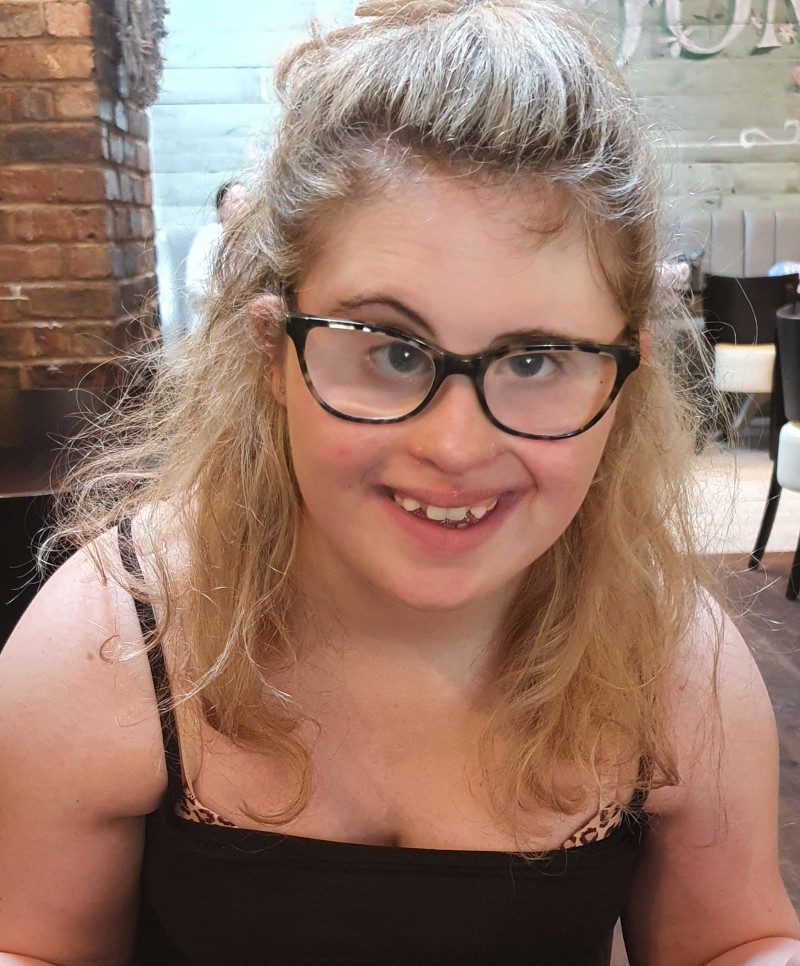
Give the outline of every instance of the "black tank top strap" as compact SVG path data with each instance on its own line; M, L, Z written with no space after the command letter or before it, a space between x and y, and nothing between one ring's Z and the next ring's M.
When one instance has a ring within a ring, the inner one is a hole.
M144 642L147 647L147 654L153 681L161 727L168 778L168 791L171 799L176 802L183 793L183 777L176 721L172 705L172 692L161 643L149 646L157 630L157 624L155 612L150 601L134 596L134 602ZM118 522L118 541L121 560L126 571L143 584L144 576L133 542L131 520L127 516Z

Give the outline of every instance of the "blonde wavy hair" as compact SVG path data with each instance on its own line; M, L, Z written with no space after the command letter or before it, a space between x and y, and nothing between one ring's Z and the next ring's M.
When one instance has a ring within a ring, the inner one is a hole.
M290 805L260 819L275 825L295 818L310 798L313 776L309 749L300 736L303 711L269 682L297 658L291 619L300 597L294 557L303 503L293 472L284 410L270 392L269 367L283 346L282 312L271 318L267 349L250 316L265 292L291 307L306 264L327 224L414 171L519 186L548 186L562 225L578 218L633 332L647 326L655 339L654 356L626 384L596 478L577 516L553 546L532 564L500 630L503 657L482 748L486 756L502 742L503 777L500 811L511 824L518 802L530 802L563 812L576 810L594 778L610 766L647 760L640 784L673 784L679 780L665 701L666 674L705 602L708 579L696 550L689 471L699 419L680 382L672 329L680 308L657 293L661 196L656 167L631 93L581 15L550 0L397 0L360 4L357 22L326 33L313 24L310 39L285 55L274 77L284 114L248 206L226 236L214 268L201 326L170 362L151 357L152 384L107 415L92 440L94 449L71 480L54 540L85 547L125 516L136 519L136 541L147 564L147 586L137 585L112 556L95 549L98 566L136 596L151 598L158 608L157 642L170 648L175 704L194 707L218 731L249 748L270 750L292 766L298 782ZM554 779L555 763L573 765L588 781L582 790L565 791ZM179 535L180 552L162 538L166 530Z

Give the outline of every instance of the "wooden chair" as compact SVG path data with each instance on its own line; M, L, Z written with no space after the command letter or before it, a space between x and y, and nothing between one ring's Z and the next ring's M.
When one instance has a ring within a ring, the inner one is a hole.
M797 274L774 277L765 276L742 278L708 275L703 295L706 335L714 348L715 363L714 384L717 391L740 394L745 397L731 428L734 432L744 425L756 395L769 395L772 390L775 355L775 322L777 309L797 298L798 278Z
M776 312L776 360L773 384L773 401L770 425L770 454L774 461L768 496L761 525L754 549L750 556L748 567L752 570L757 568L763 556L775 518L782 489L800 492L800 301L795 301ZM797 600L800 593L800 541L799 537L785 596L791 600Z

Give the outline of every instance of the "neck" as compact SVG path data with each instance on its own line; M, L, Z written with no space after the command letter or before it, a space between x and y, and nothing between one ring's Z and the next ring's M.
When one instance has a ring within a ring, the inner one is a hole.
M450 611L419 610L373 584L348 567L346 562L310 537L300 539L297 561L302 603L298 610L300 620L298 630L303 640L324 641L325 645L347 654L350 659L363 659L382 665L435 668L448 679L470 687L489 680L496 665L497 652L496 637L513 592L511 588Z

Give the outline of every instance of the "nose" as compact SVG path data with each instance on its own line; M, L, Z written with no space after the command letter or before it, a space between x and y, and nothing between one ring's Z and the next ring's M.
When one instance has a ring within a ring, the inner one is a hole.
M434 399L419 415L408 422L408 445L413 456L434 466L447 475L458 476L489 463L499 455L503 448L500 430L491 424L481 407L476 390L470 379L462 375L450 375L443 383Z

